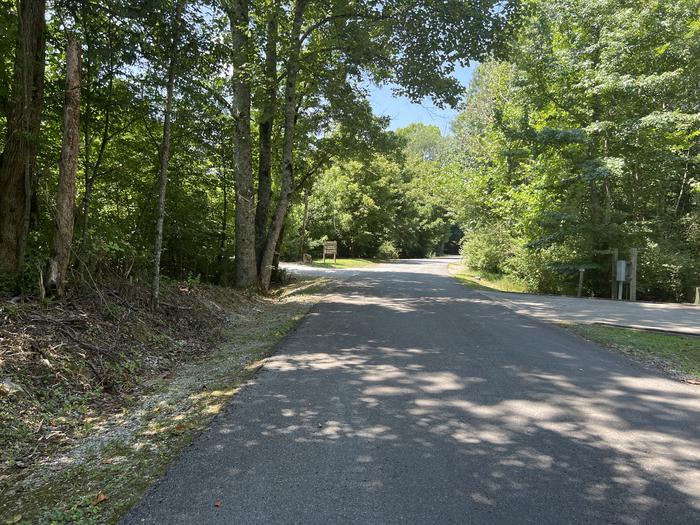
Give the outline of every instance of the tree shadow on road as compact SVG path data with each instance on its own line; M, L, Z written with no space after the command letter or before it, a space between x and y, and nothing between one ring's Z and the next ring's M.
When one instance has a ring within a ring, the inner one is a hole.
M257 376L142 503L155 509L167 504L177 523L225 523L209 501L222 498L242 523L404 523L697 523L700 519L700 391L644 369L623 357L599 348L559 328L524 318L441 276L398 271L381 277L366 275L340 288L312 313Z

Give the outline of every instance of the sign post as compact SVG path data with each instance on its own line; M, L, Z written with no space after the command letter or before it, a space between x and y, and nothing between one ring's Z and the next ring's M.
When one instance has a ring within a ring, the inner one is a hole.
M326 255L332 255L334 264L336 262L337 250L337 241L324 241L323 246L323 261L325 264Z

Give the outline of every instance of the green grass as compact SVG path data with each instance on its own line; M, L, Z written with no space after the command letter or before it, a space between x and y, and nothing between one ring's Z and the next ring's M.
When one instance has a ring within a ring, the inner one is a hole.
M473 289L489 291L520 292L526 292L525 284L509 276L484 272L473 271L460 263L451 263L449 266L450 273L461 283Z
M327 268L344 269L364 267L370 266L378 263L382 261L372 259L352 258L338 258L334 264L332 257L327 258L325 263L319 260L313 262L311 266Z
M663 369L692 376L700 380L700 337L652 332L648 331L600 325L580 324L565 324L565 326L582 337L598 344L622 351L644 361L653 363Z

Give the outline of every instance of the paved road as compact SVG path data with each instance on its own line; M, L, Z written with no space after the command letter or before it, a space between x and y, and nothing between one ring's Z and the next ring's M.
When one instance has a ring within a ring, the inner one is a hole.
M619 355L594 346L557 327L519 315L452 281L442 261L404 261L358 273L312 312L263 369L125 518L123 524L257 524L280 523L318 524L611 523L700 523L700 388L672 381Z
M700 335L700 306L684 304L617 301L606 299L579 298L528 294L484 291L482 294L511 308L519 313L550 321L565 321L608 324L637 328L674 332L695 335Z

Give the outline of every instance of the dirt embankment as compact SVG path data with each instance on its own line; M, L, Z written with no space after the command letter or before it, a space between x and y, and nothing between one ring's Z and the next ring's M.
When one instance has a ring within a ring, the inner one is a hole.
M116 520L219 409L245 379L250 378L262 360L320 296L323 282L301 282L280 289L270 298L202 284L172 283L165 287L159 312L149 310L147 290L124 283L89 293L78 293L59 303L0 301L0 523L108 523Z

